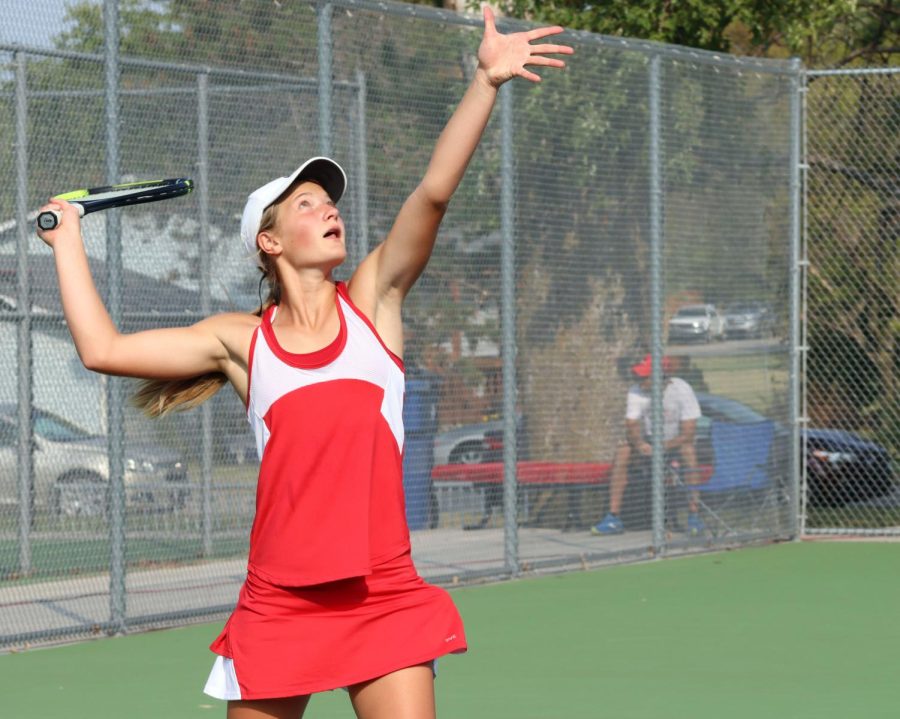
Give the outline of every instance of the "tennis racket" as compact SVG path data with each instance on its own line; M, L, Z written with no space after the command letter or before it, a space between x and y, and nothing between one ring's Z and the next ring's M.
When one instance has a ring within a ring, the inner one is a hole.
M77 207L80 216L105 209L160 201L186 195L193 190L193 180L185 178L171 179L135 182L85 189L81 189L55 196L53 199L60 199L68 201ZM55 229L61 221L62 213L58 211L44 211L37 216L37 226L44 231Z

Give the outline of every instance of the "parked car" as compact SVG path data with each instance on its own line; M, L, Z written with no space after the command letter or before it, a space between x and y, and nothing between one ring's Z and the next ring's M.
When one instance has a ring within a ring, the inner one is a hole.
M834 429L811 429L806 430L808 499L812 505L838 506L851 502L860 501L882 496L892 491L894 487L890 458L886 449L878 443L867 440L851 432Z
M727 339L738 338L758 338L770 336L774 329L774 317L771 311L765 304L757 302L743 302L730 304L724 311L725 332Z
M436 434L434 442L434 464L449 464L498 462L503 460L503 420L492 420L484 422L467 424ZM518 456L520 460L526 458L526 452L524 422L520 419L518 427Z
M34 507L46 507L56 516L103 515L107 509L109 468L106 436L91 433L50 412L35 407L33 411L33 483L31 500ZM189 496L185 463L175 451L152 443L127 443L124 478L127 506L171 510L183 506ZM15 404L1 403L0 408L0 506L19 504L17 408Z
M725 339L725 324L724 319L716 309L714 305L709 304L686 305L678 309L675 314L669 321L669 341L700 341L709 342L715 339Z
M818 506L837 506L882 496L892 491L894 486L890 457L885 447L845 430L809 428L805 431L806 447L806 461L809 503ZM735 400L705 393L696 393L703 417L697 423L697 443L698 459L701 463L711 461L710 432L711 422L755 423L768 419L751 408ZM786 463L789 440L789 429L781 423L776 423L776 435L773 449L775 457Z

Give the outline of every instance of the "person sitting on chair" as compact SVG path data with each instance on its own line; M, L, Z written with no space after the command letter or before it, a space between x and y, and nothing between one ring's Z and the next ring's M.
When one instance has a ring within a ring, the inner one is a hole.
M652 455L651 434L651 383L652 357L648 353L642 361L630 368L637 381L627 393L625 425L627 439L617 446L611 477L609 512L602 520L591 528L591 533L601 535L620 534L626 530L620 515L623 499L628 482L629 465L633 457L643 461L645 471ZM697 420L702 414L693 390L687 382L671 375L673 363L670 357L663 357L662 366L664 379L663 402L664 426L664 447L666 454L678 452L687 471L688 481L697 465L694 441ZM703 531L703 523L698 514L698 496L696 491L690 493L687 529L690 534L697 534Z

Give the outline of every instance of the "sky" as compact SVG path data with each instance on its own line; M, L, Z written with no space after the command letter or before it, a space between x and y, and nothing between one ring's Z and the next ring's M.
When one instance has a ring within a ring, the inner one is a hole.
M0 42L13 43L44 48L53 46L52 38L64 29L63 21L66 7L75 0L0 0Z

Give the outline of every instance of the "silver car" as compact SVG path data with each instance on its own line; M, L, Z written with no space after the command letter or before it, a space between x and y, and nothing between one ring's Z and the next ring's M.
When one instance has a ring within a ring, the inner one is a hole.
M33 409L33 475L32 502L33 508L46 508L55 516L102 516L107 510L109 470L106 436L92 434L54 414L40 409ZM185 462L173 451L155 444L136 445L129 442L126 446L126 454L124 480L127 506L170 510L183 507L189 495ZM0 404L0 508L19 503L17 410L15 404Z
M724 313L726 335L729 339L734 338L754 337L759 338L770 335L774 329L774 319L770 310L763 303L749 302L729 304Z
M503 461L504 420L499 419L464 425L438 433L434 440L434 464L474 464ZM519 416L517 428L517 457L520 461L528 458L527 435L523 416Z
M468 424L439 433L435 436L434 445L434 465L449 464L476 464L494 460L492 449L489 443L490 437L499 435L502 439L503 423L501 419L485 422Z
M698 304L684 306L678 309L668 324L670 341L686 341L697 340L707 342L717 339L725 339L725 323L723 318L712 304Z

